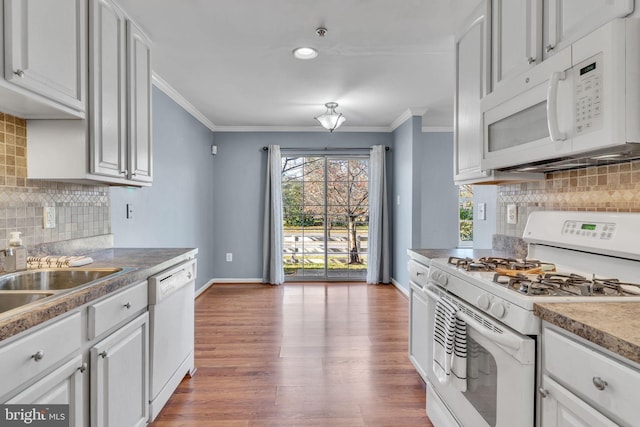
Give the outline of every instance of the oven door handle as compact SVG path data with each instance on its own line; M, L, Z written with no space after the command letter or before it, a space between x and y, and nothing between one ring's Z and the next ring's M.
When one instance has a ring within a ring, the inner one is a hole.
M521 342L518 338L507 335L497 333L486 328L472 317L461 311L457 311L456 316L479 333L481 335L492 341L515 351L520 350Z
M458 310L455 315L480 334L493 342L497 343L515 351L521 350L521 340L513 336L500 334L486 328L479 322L472 317L460 310ZM440 300L440 295L439 295L428 287L424 287L423 290L430 298L436 301Z

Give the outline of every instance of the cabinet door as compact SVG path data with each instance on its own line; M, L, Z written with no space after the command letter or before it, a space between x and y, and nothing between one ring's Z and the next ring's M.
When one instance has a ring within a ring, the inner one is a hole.
M542 389L544 397L541 400L542 421L541 425L545 427L615 427L617 425L569 391L548 377L544 375Z
M410 285L410 308L409 331L409 355L410 359L420 375L426 382L428 365L432 360L432 348L430 340L428 338L427 326L428 322L428 298L421 292L421 286L412 282Z
M85 402L84 398L85 394L83 376L86 371L86 363L83 363L82 356L78 355L68 362L28 388L6 402L8 404L64 404L69 405L69 427L80 427L86 425L85 414Z
M568 46L573 42L584 36L613 19L625 16L633 11L634 5L634 0L545 0L544 41L544 53L546 57Z
M120 9L109 0L90 0L89 27L90 40L89 53L90 58L89 65L90 86L91 90L90 150L91 154L90 167L92 173L124 178L127 177L126 163L125 92L126 88L125 75L125 18Z
M128 63L127 72L129 109L128 114L128 142L129 146L128 161L129 179L137 181L152 182L152 176L151 97L151 42L138 27L130 21L127 21L127 55Z
M523 72L536 63L542 61L542 0L492 0L492 54L493 60L492 71L494 88L503 81Z
M99 343L91 349L91 427L145 426L147 422L148 416L148 314L144 313Z
M79 111L85 111L86 83L86 0L4 0L5 12L4 16L5 32L5 79L26 89Z
M459 181L476 178L482 178L488 176L480 167L483 140L482 117L480 107L480 100L489 91L489 72L490 56L489 45L490 11L488 1L483 1L458 34L455 42L456 74L454 130L454 180Z

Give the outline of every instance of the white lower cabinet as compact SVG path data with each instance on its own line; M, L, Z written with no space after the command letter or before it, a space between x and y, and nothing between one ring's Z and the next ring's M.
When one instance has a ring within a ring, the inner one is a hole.
M540 388L541 423L542 427L608 427L618 426L629 427L637 426L640 403L640 395L637 388L640 383L640 367L627 359L614 356L602 348L566 331L545 323L542 336L542 380Z
M432 346L428 338L427 328L428 320L428 309L429 299L424 291L427 281L429 271L429 267L412 259L409 263L410 283L410 289L409 344L409 358L424 381L426 382L426 375L432 356Z
M88 375L87 364L83 362L82 355L77 355L69 361L14 397L5 402L9 404L69 404L69 427L80 427L86 425L85 414L85 382L83 377Z
M91 363L91 427L145 426L148 421L148 313L146 312L94 346L90 351Z
M617 425L578 397L562 386L545 375L542 382L542 387L545 395L542 406L542 426L547 427L615 427Z

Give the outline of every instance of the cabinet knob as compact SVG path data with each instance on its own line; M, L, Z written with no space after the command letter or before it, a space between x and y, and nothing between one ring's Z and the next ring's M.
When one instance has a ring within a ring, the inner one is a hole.
M14 74L19 77L22 78L24 78L25 72L23 70L17 69L19 70L14 71Z
M608 384L607 381L606 381L599 377L593 377L592 381L594 385L596 388L597 389L601 391L605 389Z
M534 57L529 57L528 59L527 57L527 62L530 64L532 64L536 62L536 58Z
M548 53L554 50L555 46L549 44L545 47L545 51Z
M104 351L98 354L98 355L102 357L102 358L106 358L107 357L107 353L108 352Z
M132 305L130 302L126 302L128 303L124 304L124 307L128 309L130 309Z
M77 369L82 373L84 373L87 369L87 363L85 362Z
M121 170L119 173L123 175L127 175L128 171L129 170Z
M37 362L43 359L44 357L44 352L43 350L39 350L34 354L30 357L33 359Z
M545 397L549 396L549 391L541 387L538 391L542 399L543 398L547 398Z

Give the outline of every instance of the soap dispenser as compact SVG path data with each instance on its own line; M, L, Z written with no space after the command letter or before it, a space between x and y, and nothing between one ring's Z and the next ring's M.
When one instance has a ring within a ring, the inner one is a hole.
M15 259L15 271L21 271L27 269L27 252L26 247L23 247L21 237L20 239L21 232L17 231L10 232L9 248L14 255Z

